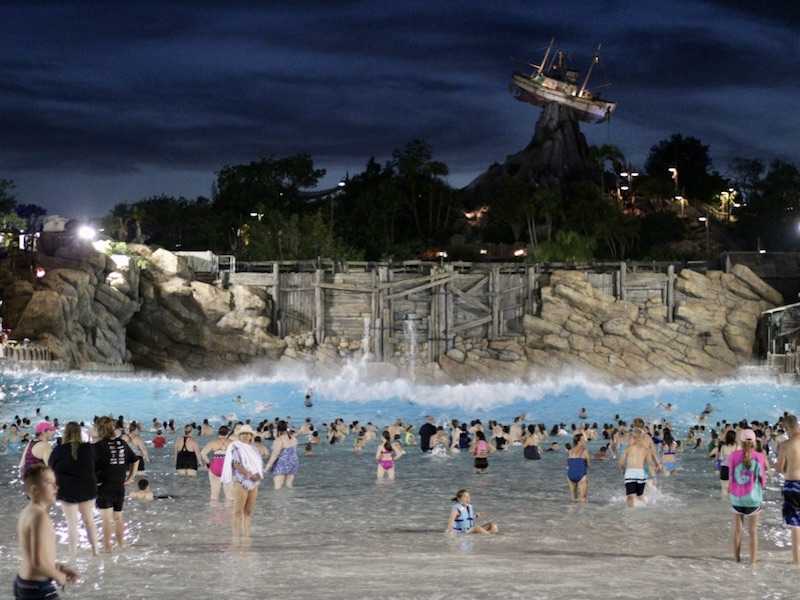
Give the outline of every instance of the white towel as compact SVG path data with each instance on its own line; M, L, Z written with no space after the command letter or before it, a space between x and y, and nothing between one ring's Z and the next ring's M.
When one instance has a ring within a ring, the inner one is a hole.
M221 478L223 483L230 483L233 481L232 454L233 449L237 448L240 457L242 466L252 474L257 474L263 478L263 463L261 455L257 449L250 444L246 444L240 441L234 441L228 447L226 451Z

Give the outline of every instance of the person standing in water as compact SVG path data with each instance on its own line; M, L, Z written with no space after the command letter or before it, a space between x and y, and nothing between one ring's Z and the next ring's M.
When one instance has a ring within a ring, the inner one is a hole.
M475 518L483 515L479 511L477 514L471 504L471 499L469 491L465 489L460 489L452 500L454 502L445 533L486 534L498 533L498 526L490 521L483 525L475 525Z
M573 447L569 450L567 459L568 467L567 471L569 488L573 502L587 502L588 480L588 468L590 461L589 454L586 448L586 440L584 435L579 433L574 436L573 441Z
M494 446L487 442L483 431L475 431L475 438L470 447L470 452L474 457L474 465L475 473L483 474L488 472L489 465L488 460L488 455L495 450Z
M792 564L800 564L800 425L796 416L791 414L785 416L783 420L785 429L789 437L780 444L778 451L778 456L776 468L778 472L784 475L782 516L785 525L791 528Z
M749 517L748 528L750 539L750 564L755 564L757 560L758 540L758 524L763 501L763 489L766 485L766 467L763 455L755 451L756 437L753 429L743 429L740 433L739 437L741 448L732 453L729 458L730 479L729 486L729 497L734 516L733 552L735 562L741 562L741 540L744 527L744 520L745 516Z
M49 509L55 501L58 489L54 472L45 464L39 463L27 469L22 477L29 502L18 518L18 535L22 560L13 585L14 598L19 600L37 598L59 599L57 586L75 583L78 578L77 573L65 565L56 562L56 539L54 527L49 515Z
M144 474L145 470L145 461L151 462L146 446L141 436L138 432L140 428L138 424L133 420L129 425L129 432L122 436L123 440L130 446L133 451L140 459L137 466L137 474Z
M227 500L233 500L231 485L223 485L221 478L225 457L230 440L229 437L229 428L225 425L221 425L218 430L218 437L208 442L200 452L202 461L208 466L208 474L210 486L210 500L217 501L220 496L220 492L223 488ZM211 452L211 458L208 457Z
M376 452L375 458L378 463L377 472L377 478L380 480L385 477L390 480L394 480L395 476L394 466L396 460L406 453L398 442L392 443L391 438L391 434L387 431L382 432L383 442L378 448Z
M259 486L263 478L264 469L261 454L252 444L254 437L254 431L248 423L239 428L239 440L229 444L226 452L221 479L224 484L232 484L234 503L232 514L232 527L234 539L240 536L249 537L252 514L257 500Z
M277 437L273 445L271 454L265 470L273 475L274 489L281 489L284 485L288 488L292 487L294 478L299 468L299 463L297 455L297 438L293 436L288 429L288 425L286 421L280 420L277 426Z
M650 448L644 444L645 432L641 427L634 427L631 436L630 441L618 459L618 463L624 475L626 494L626 503L629 508L634 506L634 499L641 501L644 494L647 478L645 470L646 465L652 474L657 472L653 461Z
M116 537L118 547L124 547L124 525L122 514L125 495L125 485L131 483L134 479L139 458L122 439L116 437L115 422L110 418L105 416L98 419L96 426L100 440L93 445L95 456L95 469L98 483L97 504L102 521L103 545L105 552L111 552L112 529Z
M436 434L437 430L434 417L432 416L428 416L425 423L419 428L419 447L422 452L430 452L432 449L431 442L431 438Z
M675 441L669 428L664 428L662 450L662 464L665 478L677 473L677 464L676 453L678 449L678 443Z
M175 447L174 454L176 469L179 475L183 475L196 476L200 464L202 464L202 459L199 446L196 440L192 435L194 428L190 423L184 426L184 435L175 442Z
M51 444L56 428L48 422L45 421L38 424L35 430L36 437L28 443L21 457L20 466L24 472L28 468L34 464L41 463L47 464L52 449Z
M95 464L94 448L91 443L83 441L81 428L78 422L72 421L65 426L62 443L53 450L49 458L49 464L55 475L58 486L57 499L61 502L61 506L67 525L68 538L71 558L75 561L79 541L78 520L80 514L94 555L98 555L98 537L93 515L93 508L98 492Z

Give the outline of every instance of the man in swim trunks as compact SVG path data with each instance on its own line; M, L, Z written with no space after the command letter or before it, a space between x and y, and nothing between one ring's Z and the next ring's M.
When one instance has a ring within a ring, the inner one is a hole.
M783 520L785 525L791 528L792 554L792 564L800 564L800 427L796 416L791 414L784 417L784 427L789 437L780 444L778 454L776 468L779 473L783 474L785 478L783 490Z
M634 495L639 501L643 497L646 483L645 465L647 465L651 473L656 473L656 468L651 457L651 450L644 444L645 432L641 427L635 427L632 432L631 441L620 456L618 463L625 477L626 501L628 507L634 507Z

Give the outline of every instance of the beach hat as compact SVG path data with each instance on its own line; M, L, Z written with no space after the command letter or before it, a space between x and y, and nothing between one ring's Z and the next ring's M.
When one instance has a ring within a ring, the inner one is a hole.
M245 424L239 429L238 434L240 435L244 433L254 434L255 433L251 426L249 424Z
M53 425L47 422L41 422L36 426L35 431L37 435L42 433L46 431L54 431L57 429Z
M741 442L749 441L754 442L756 441L756 435L752 429L743 429L740 433L739 438Z

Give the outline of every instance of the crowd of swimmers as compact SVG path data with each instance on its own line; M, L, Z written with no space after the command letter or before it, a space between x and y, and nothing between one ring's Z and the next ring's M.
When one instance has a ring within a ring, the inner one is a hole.
M249 536L251 519L261 481L269 474L276 490L292 487L299 465L297 446L303 440L306 456L313 455L315 444L352 444L353 452L362 453L374 442L378 479L394 479L396 462L414 447L435 457L464 452L470 454L476 474L488 473L490 455L519 446L525 459L540 461L545 453L565 454L568 493L574 502L587 502L591 461L616 459L623 478L627 507L639 505L658 475L673 476L679 473L678 455L686 450L699 451L715 461L722 496L728 499L734 515L733 554L740 561L743 534L747 523L750 562L757 562L758 525L767 475L779 472L785 476L783 518L792 531L792 562L800 565L800 426L794 415L786 414L776 423L718 421L713 428L704 422L689 428L683 441L676 439L668 419L633 419L630 424L616 416L615 423L589 424L582 408L579 424L525 424L525 415L516 416L510 424L488 421L438 423L431 416L418 428L399 419L385 428L337 419L316 428L309 417L299 426L292 426L290 418L226 423L214 430L208 420L185 425L178 436L174 422L153 419L148 431L153 435L147 443L142 436L143 424L121 418L99 417L88 425L72 421L63 426L45 415L34 428L31 418L18 417L2 427L4 450L22 455L19 463L29 503L18 520L22 562L14 587L16 598L57 597L56 585L74 582L78 574L55 561L55 538L47 509L58 499L68 527L70 555L74 561L78 544L78 522L81 518L93 553L112 551L112 539L123 548L125 487L145 472L153 452L167 447L166 434L174 437L172 457L178 475L193 476L207 468L211 500L232 500L232 530L234 537ZM498 533L498 523L477 524L468 489L456 492L446 530L453 533L482 534ZM138 487L126 497L146 501L156 498L147 479L140 477ZM593 456L587 449L588 441L603 440L603 445ZM96 506L101 517L102 539L96 531L93 514ZM703 414L706 418L713 409L709 405ZM198 438L211 438L202 446ZM559 440L567 439L562 451Z

